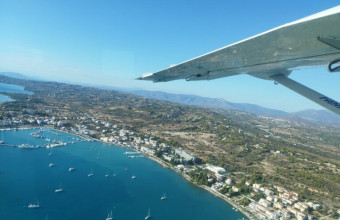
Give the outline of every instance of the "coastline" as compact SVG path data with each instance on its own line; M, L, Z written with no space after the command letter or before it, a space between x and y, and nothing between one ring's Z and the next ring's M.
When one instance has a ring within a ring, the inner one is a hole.
M173 166L169 164L157 157L143 153L143 152L136 150L138 149L131 148L125 145L117 143L109 143L101 141L97 139L73 133L72 131L67 131L58 129L48 126L44 126L40 127L36 126L29 126L31 127L11 128L1 128L0 131L21 130L25 130L41 128L47 128L62 132L68 134L83 138L86 141L97 141L106 144L116 146L127 149L132 150L133 150L142 154L147 158L150 159L163 166L163 168L167 168L177 173L190 183L197 187L198 187L207 191L217 197L224 200L227 203L234 208L239 211L246 217L250 220L256 220L257 218L251 213L243 207L228 197L214 190L207 186L203 185L199 185L193 182L189 176L180 172L177 171Z
M144 154L144 156L158 163L164 167L165 168L167 168L177 173L189 182L195 186L205 190L209 192L215 196L218 197L223 200L231 206L236 209L240 212L250 220L256 220L257 218L251 213L243 207L232 200L226 196L214 190L209 187L208 186L195 184L188 175L178 172L170 165L158 158L153 156L147 155ZM117 146L122 147L122 146L117 145Z

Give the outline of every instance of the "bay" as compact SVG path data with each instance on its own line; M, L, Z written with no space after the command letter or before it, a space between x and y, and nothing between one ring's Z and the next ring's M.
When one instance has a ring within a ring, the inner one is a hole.
M32 92L25 90L24 87L12 84L10 84L0 83L0 92L15 93L32 94ZM0 94L0 104L1 102L5 102L14 101L10 97Z
M28 129L30 130L6 131L1 131L0 138L8 144L17 145L26 144L43 146L53 140L68 142L66 146L49 149L44 148L34 149L28 149L6 146L0 146L0 219L105 219L108 213L112 210L115 219L144 219L150 207L152 219L193 219L197 220L204 219L239 219L245 217L240 213L235 211L226 202L199 188L188 182L175 172L164 168L157 163L147 158L130 158L123 152L132 151L120 147L99 142L90 142L69 134L53 130L46 130L39 134L45 138L34 138L30 133L39 131L39 129ZM27 208L28 204L36 201L39 200L40 208L32 209ZM61 186L65 190L59 194L54 191ZM164 193L168 194L166 200L159 200ZM94 174L91 178L87 176L92 170ZM69 172L69 167L74 167L75 171ZM49 168L50 162L56 165Z
M0 95L0 103L3 102L7 102L12 101L14 100L9 97L1 94Z
M17 85L12 84L0 83L0 92L17 93L28 94L32 94L32 92L25 90L24 87Z

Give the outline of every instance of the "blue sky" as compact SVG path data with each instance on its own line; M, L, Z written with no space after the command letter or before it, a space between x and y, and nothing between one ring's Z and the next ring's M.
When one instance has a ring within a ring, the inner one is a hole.
M157 71L235 42L278 26L338 5L339 1L306 0L302 1L288 0L267 1L239 0L231 1L173 0L169 1L147 0L75 1L51 0L32 1L0 0L0 71L10 71L49 80L145 89L221 98L234 102L246 102L291 112L310 108L322 109L322 107L279 85L275 86L272 81L265 81L246 75L241 75L210 81L195 82L177 81L165 83L155 83L133 80L144 73ZM340 100L340 74L328 73L325 67L297 71L292 74L292 78L336 100Z

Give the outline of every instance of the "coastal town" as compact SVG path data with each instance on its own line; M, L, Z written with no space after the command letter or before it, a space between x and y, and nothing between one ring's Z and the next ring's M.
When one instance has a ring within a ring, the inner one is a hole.
M236 173L230 173L223 168L210 164L198 163L198 158L183 150L155 140L151 137L145 137L143 138L136 136L134 132L125 129L118 125L113 125L107 122L101 121L91 118L90 120L97 125L95 129L100 130L101 136L99 140L103 142L112 144L135 150L184 176L187 180L206 189L225 200L251 219L296 219L300 220L313 219L319 219L311 213L315 212L322 220L322 213L318 212L322 210L322 206L317 202L306 201L300 198L298 192L290 191L281 186L262 184L256 181L239 178ZM54 128L77 135L84 137L86 141L96 140L89 136L95 132L87 129L87 126L79 124L77 128L69 128L64 126L67 118L45 117L37 117L30 111L26 110L29 114L23 117L19 116L11 118L3 118L0 122L0 127L10 129L13 125L17 128L24 127L33 127L38 126L42 129L47 128ZM23 148L33 148L44 147L49 148L65 146L68 143L56 143L43 146L29 146L28 144L17 146ZM201 173L205 175L199 181L195 180L195 176ZM136 158L140 156L128 151L129 158ZM37 132L30 134L36 138L42 138ZM81 117L80 119L87 121L85 117ZM6 144L3 139L0 144ZM73 141L82 141L78 138Z
M147 157L178 173L192 183L223 199L250 219L339 219L340 209L337 202L337 192L332 196L326 188L320 189L313 185L324 179L313 176L313 182L306 181L311 178L304 173L305 179L298 179L303 174L294 170L300 167L319 174L319 169L335 181L329 186L336 187L340 167L336 162L337 151L329 161L309 155L314 151L307 153L301 150L297 151L289 146L304 148L305 143L315 143L315 138L306 135L293 136L299 134L298 126L286 120L267 117L258 117L239 112L227 113L233 116L233 120L216 111L152 101L120 93L55 83L40 83L44 86L32 81L19 81L35 94L6 94L17 101L1 103L0 129L45 128L50 128L77 135L88 141L97 140L112 145L116 145L139 152L139 154L127 153L127 158ZM47 147L65 147L65 143L50 143ZM240 118L247 118L246 124L237 124ZM229 145L233 148L222 151L218 144L224 147ZM4 82L13 83L17 81L4 77ZM327 139L327 143L333 146L333 139ZM293 187L292 178L300 184ZM326 157L327 147L320 156ZM288 173L295 176L284 178ZM324 198L333 198L330 203ZM36 138L40 138L38 134L31 134ZM1 140L1 144L6 144L6 140ZM322 142L322 147L326 147L326 142ZM287 130L295 131L288 135ZM334 127L335 141L337 134ZM328 187L328 182L321 182ZM302 136L306 138L299 141Z

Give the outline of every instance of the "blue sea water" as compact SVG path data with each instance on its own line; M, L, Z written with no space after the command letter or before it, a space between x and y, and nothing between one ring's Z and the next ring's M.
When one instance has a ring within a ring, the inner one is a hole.
M1 95L0 93L0 103L3 102L7 102L12 101L14 100L8 97L9 96Z
M100 142L86 142L75 139L79 137L53 130L45 131L40 134L46 138L33 138L30 133L39 129L8 131L0 131L0 138L8 144L19 145L24 143L42 146L47 143L46 139L59 140L70 143L65 146L51 149L42 148L36 149L27 149L5 146L0 146L0 219L105 219L108 213L112 210L114 219L124 219L129 220L144 219L149 209L151 209L152 219L179 219L211 220L218 219L237 219L245 217L240 213L235 211L227 203L204 190L199 188L188 182L176 173L147 158L130 158L123 152L132 151L117 146L104 144ZM40 208L36 209L27 208L28 204L39 200ZM55 189L61 185L65 192L55 193ZM159 200L164 193L168 194L166 200ZM69 167L74 167L76 171L68 172ZM91 178L87 176L92 170L94 174ZM54 163L55 167L49 167L49 163ZM131 179L134 174L137 179ZM109 173L109 177L104 176Z
M0 83L0 92L18 93L28 94L32 94L32 92L25 90L24 87L18 85L10 84Z
M10 84L0 83L0 92L16 93L31 94L32 94L32 92L25 90L24 87L16 85ZM2 102L6 102L13 101L13 99L12 99L7 96L0 94L0 103Z

